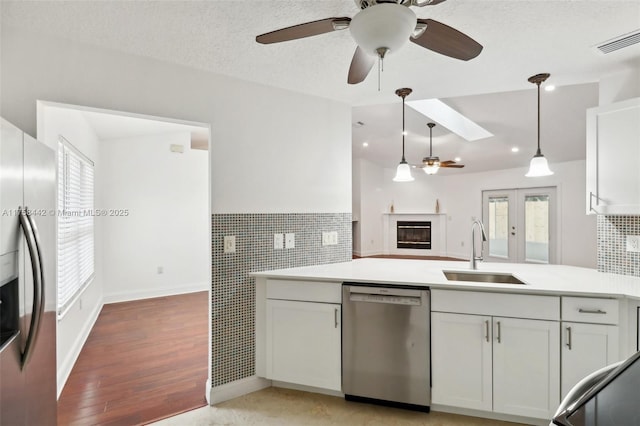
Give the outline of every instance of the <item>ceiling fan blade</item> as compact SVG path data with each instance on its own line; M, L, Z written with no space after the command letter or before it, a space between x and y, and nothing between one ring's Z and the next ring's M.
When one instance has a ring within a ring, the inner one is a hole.
M443 164L441 163L440 167L447 168L462 168L466 166L459 164Z
M437 21L430 19L418 19L418 24L426 24L427 26L423 33L417 38L410 37L411 41L421 46L433 51L453 58L467 61L476 57L481 53L483 46L468 36L455 29Z
M442 164L440 165L445 164L455 164L456 162L451 160L447 160L445 161L441 161L440 163Z
M347 29L352 18L344 17L334 17L305 23L289 27L284 28L260 35L256 37L256 42L263 44L268 44L281 42L303 38L327 33L339 29Z
M366 78L369 73L375 62L375 58L372 56L366 54L362 48L357 47L354 53L351 63L348 75L348 84L357 84L361 82Z

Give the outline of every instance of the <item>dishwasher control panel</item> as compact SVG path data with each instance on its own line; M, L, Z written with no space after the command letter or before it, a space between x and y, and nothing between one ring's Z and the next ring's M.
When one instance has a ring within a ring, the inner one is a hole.
M422 302L420 297L403 296L387 295L369 294L357 293L353 293L349 296L350 301L359 302L381 303L392 304L410 305L415 306L420 306Z

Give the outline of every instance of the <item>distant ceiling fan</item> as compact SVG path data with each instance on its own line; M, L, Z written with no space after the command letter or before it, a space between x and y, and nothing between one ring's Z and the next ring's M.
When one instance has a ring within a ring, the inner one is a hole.
M433 156L432 149L432 129L437 125L434 123L426 123L430 131L430 148L428 157L423 158L423 164L415 167L422 168L427 174L431 175L436 174L439 168L463 168L465 165L458 164L454 161L450 160L444 161L440 161L439 156Z
M439 4L447 0L355 0L357 6L361 9L353 18L345 17L335 17L305 23L277 30L257 36L256 41L263 44L270 44L303 38L349 28L352 36L358 45L351 63L348 76L348 84L356 84L362 82L367 77L377 58L382 61L387 54L395 52L409 40L416 44L443 55L466 61L474 58L479 55L483 47L473 39L459 31L435 20L418 18L409 6L421 7Z

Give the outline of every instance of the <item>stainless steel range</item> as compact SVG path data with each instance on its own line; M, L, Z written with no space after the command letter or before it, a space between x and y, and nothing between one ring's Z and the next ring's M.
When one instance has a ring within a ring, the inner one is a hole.
M387 287L370 284L344 283L343 287L342 364L343 390L346 399L395 406L428 412L430 403L430 305L429 290L425 288L407 287Z

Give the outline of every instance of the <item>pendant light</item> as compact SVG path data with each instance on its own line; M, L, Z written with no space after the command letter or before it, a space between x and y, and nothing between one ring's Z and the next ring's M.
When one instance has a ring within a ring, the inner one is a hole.
M405 99L413 90L409 88L402 88L395 91L396 94L401 97L403 102L402 105L403 108L402 113L402 156L401 161L398 165L396 175L393 179L393 181L398 182L406 182L413 181L414 179L411 174L411 169L405 158Z
M439 159L434 159L432 153L432 131L433 127L435 127L435 123L431 122L426 124L429 128L430 134L430 148L429 157L426 158L427 162L424 168L425 173L429 175L433 175L437 173L440 167L440 163Z
M537 115L537 151L530 163L529 170L525 176L528 177L539 177L553 175L553 173L549 168L547 160L541 152L540 145L540 85L551 75L547 73L543 73L532 76L528 80L528 81L537 85L538 106Z

